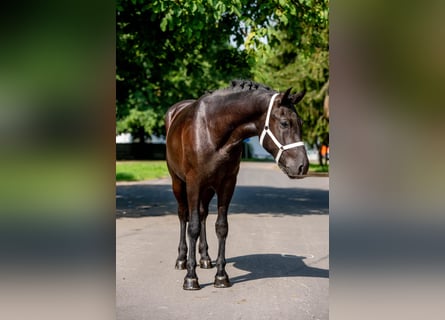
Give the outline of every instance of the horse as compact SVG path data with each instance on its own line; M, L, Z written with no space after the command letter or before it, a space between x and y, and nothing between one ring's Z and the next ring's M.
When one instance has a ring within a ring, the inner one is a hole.
M215 228L218 241L218 255L216 261L217 269L214 282L214 287L223 288L232 286L225 270L225 245L228 232L227 214L235 187L241 159L243 141L250 137L259 136L261 145L271 154L282 171L290 178L303 178L307 173L309 164L302 136L302 122L294 106L303 98L305 91L291 95L291 87L283 93L273 90L264 85L249 81L234 80L230 87L207 93L195 100L187 100L179 102L170 107L165 115L166 131L166 155L167 165L172 181L172 189L178 205L178 215L180 223L180 236L175 269L188 269L183 284L183 290L199 290L200 286L196 272L196 244L199 236L200 267L205 269L213 267L208 251L206 236L206 222L209 204L212 198L217 194L217 217ZM186 242L186 230L189 246Z

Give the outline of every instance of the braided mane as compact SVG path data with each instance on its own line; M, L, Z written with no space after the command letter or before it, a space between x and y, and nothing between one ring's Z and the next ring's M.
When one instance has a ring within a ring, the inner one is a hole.
M214 90L210 90L206 91L206 94L211 94L217 91L230 91L234 92L249 91L263 90L276 92L276 91L265 85L250 80L234 79L236 80L231 80L230 85L230 86L225 88Z
M234 91L244 91L263 90L269 91L273 90L269 87L259 83L254 82L250 80L232 80L231 82L231 86L226 89L230 89Z

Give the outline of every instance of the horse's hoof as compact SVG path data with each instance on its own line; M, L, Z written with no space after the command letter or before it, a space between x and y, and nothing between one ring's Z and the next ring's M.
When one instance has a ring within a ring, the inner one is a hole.
M175 265L175 269L180 270L182 270L186 269L186 260L177 260Z
M197 290L201 289L197 278L185 278L184 280L183 289L186 290Z
M226 288L231 287L231 284L229 280L228 276L224 275L226 276L215 276L214 287L219 288Z
M205 269L209 269L213 268L212 261L209 259L200 259L200 268Z

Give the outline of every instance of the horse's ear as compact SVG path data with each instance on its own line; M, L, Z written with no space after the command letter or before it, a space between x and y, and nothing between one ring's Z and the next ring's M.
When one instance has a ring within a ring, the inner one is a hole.
M281 100L281 105L285 105L289 103L290 101L289 97L290 93L291 89L292 91L292 86L291 88L288 88L285 92Z
M291 95L289 98L293 104L295 104L302 100L302 99L304 96L306 92L306 91L307 90L303 89L304 90L296 94Z

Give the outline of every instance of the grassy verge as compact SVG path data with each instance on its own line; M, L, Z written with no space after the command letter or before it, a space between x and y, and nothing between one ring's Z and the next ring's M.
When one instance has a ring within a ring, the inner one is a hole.
M309 170L311 172L324 173L328 173L329 171L329 165L330 164L321 166L322 165L310 163ZM242 161L247 162L274 162L273 160L267 159L258 159L251 158L247 159L243 159Z
M146 180L163 178L169 175L167 167L165 161L117 161L116 164L116 181L139 181ZM310 172L329 172L329 166L322 166L315 164L310 164Z
M329 171L329 165L325 165L321 166L318 164L310 164L309 169L310 172L315 172L328 173Z
M116 163L116 181L137 181L155 179L166 177L168 176L168 170L165 161L120 161Z

